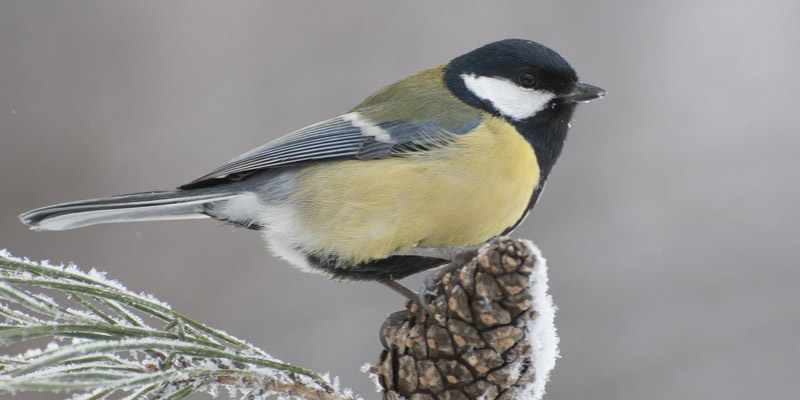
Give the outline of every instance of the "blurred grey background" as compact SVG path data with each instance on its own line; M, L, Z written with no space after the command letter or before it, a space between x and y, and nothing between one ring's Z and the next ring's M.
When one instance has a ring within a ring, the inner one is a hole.
M183 312L261 346L283 360L341 376L345 384L371 399L375 389L358 367L378 358L377 330L387 313L402 308L402 299L378 284L338 283L296 271L267 253L257 234L206 220L98 226L75 231L34 233L18 222L15 215L34 207L97 196L169 188L192 180L236 155L287 132L344 111L381 86L495 40L510 37L532 38L557 50L575 66L583 80L608 89L607 99L580 107L564 153L535 212L514 235L535 240L549 260L552 293L557 304L562 354L548 387L549 399L796 399L800 389L800 107L800 3L796 1L626 1L586 2L340 1L224 1L48 2L0 0L0 245L18 255L98 267L135 290L150 292Z

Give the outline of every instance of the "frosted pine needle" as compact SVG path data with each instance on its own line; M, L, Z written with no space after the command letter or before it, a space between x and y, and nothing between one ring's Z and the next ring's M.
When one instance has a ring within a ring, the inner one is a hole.
M43 338L54 339L42 348L35 347L17 355L0 355L0 395L31 391L71 392L70 399L100 399L115 398L138 399L182 398L196 392L206 392L215 397L221 387L246 398L311 398L329 400L349 400L358 398L348 389L340 389L336 378L332 382L308 370L281 362L257 347L221 331L210 328L173 310L170 306L147 294L136 294L93 268L88 274L74 265L55 266L46 261L38 263L13 257L6 250L0 250L0 347Z

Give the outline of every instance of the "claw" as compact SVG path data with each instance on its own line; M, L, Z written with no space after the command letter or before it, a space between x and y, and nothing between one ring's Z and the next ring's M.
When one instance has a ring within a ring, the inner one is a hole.
M386 350L390 350L390 346L386 339L384 334L385 330L392 326L396 325L409 317L410 313L408 310L402 310L389 314L380 328L379 335L379 339L381 344Z
M417 299L420 305L429 315L433 315L433 312L428 304L426 296L429 294L434 296L437 292L436 288L437 284L441 279L446 274L457 270L474 257L474 255L470 255L466 258L462 259L461 255L463 254L476 252L476 250L471 250L457 255L451 263L428 275L421 285L417 293Z
M436 282L440 279L440 275L438 271L428 275L420 286L417 293L417 300L419 304L424 311L430 315L433 315L433 312L427 302L427 294L435 295Z

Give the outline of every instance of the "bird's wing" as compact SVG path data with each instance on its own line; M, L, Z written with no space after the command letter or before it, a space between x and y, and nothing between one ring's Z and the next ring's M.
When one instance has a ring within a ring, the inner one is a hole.
M186 185L191 186L201 182L224 178L235 178L260 170L306 162L337 159L373 159L404 156L410 153L424 151L449 145L455 136L467 133L481 122L481 113L474 109L459 107L455 110L445 111L439 103L413 119L393 119L381 118L381 114L386 114L384 107L396 106L390 103L381 105L367 105L354 111L326 120L291 133L254 149L235 158L224 165Z

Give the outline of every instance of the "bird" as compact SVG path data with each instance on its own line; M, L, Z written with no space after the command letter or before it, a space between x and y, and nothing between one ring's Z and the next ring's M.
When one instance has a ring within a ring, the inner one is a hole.
M295 131L242 154L218 168L173 190L127 194L58 204L25 212L18 217L33 230L58 231L105 223L210 218L260 232L272 252L303 271L316 272L337 280L382 282L396 289L396 280L448 263L463 251L512 232L523 221L537 201L563 147L576 105L605 96L606 90L580 81L573 67L555 51L532 40L506 39L488 44L382 88L345 113Z

